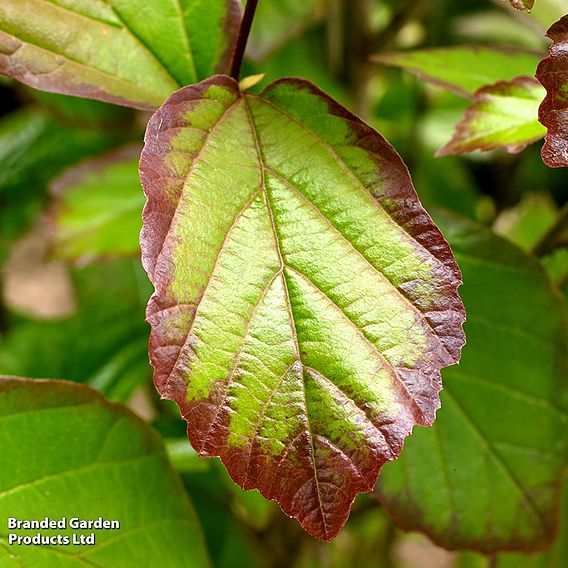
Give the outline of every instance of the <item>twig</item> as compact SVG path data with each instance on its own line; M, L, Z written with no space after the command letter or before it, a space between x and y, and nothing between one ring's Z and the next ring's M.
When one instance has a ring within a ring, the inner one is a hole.
M231 68L231 77L238 81L239 80L242 63L254 17L258 2L258 0L248 0L246 6L242 22L240 28Z
M561 210L555 222L537 243L533 248L532 253L538 257L543 257L560 247L565 245L565 241L561 238L564 232L568 230L568 203L566 203Z

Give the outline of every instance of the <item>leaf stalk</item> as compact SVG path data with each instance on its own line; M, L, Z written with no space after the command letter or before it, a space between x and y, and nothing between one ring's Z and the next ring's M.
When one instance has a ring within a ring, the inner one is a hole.
M240 73L245 51L257 6L258 4L258 0L248 0L246 4L245 12L240 26L237 43L233 57L230 74L234 79L238 81L240 77Z

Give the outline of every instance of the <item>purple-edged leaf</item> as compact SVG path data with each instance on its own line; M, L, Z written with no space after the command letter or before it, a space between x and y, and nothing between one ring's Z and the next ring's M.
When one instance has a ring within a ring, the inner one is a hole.
M484 151L506 146L508 153L518 153L531 143L543 137L546 131L537 119L539 106L544 96L544 89L535 79L528 77L519 77L509 82L501 82L484 87L477 92L471 105L466 109L464 119L456 126L456 130L451 140L437 152L438 156L452 155L477 150Z
M184 85L194 83L215 73L226 70L240 19L240 2L236 0L154 0L111 0L86 2L82 0L3 0L0 4L0 72L42 90L92 98L142 109L155 109L175 90Z
M534 7L535 1L536 0L509 0L509 3L515 8L519 10L528 12Z
M548 30L547 35L553 42L550 51L550 55L539 64L537 71L537 77L548 93L539 109L539 120L548 130L542 152L543 162L550 167L568 167L568 58L567 54L568 46L568 15L557 22Z
M450 242L463 273L464 284L461 291L468 314L465 327L468 340L459 366L443 370L442 408L432 429L417 429L407 441L399 460L385 466L377 486L381 502L401 528L423 531L439 545L451 549L472 549L489 553L501 550L535 551L549 544L554 537L568 446L568 390L567 315L564 301L537 260L514 245L485 228L453 214L440 212L434 216ZM549 566L565 566L563 562Z
M416 75L422 79L449 90L461 96L471 98L481 87L501 81L511 80L519 76L533 76L539 61L538 55L518 48L492 47L462 45L464 46L448 47L378 54L372 57L375 62L401 68Z
M144 265L156 289L146 312L152 327L150 354L155 370L155 383L162 397L176 401L188 423L188 438L201 456L220 456L234 480L244 489L258 488L266 498L276 499L287 514L298 518L305 529L318 538L331 540L344 524L356 493L372 489L382 464L399 456L403 441L415 424L430 425L439 406L440 368L457 362L464 339L461 327L465 312L456 290L461 278L449 247L420 204L404 163L381 136L311 84L301 80L281 80L269 86L260 96L239 92L236 81L221 75L173 94L149 122L140 168L147 201L141 240Z
M56 256L84 264L95 259L118 257L139 254L139 235L142 223L141 216L144 200L138 173L138 166L140 147L136 145L85 162L69 170L52 184L52 192L55 196L52 218L54 229L54 248L53 252Z

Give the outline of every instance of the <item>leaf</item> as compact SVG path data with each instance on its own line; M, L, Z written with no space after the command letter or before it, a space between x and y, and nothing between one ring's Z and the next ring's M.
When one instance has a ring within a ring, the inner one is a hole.
M0 262L7 254L10 241L20 236L42 209L46 198L45 187L47 183L67 166L74 163L87 156L107 150L124 141L123 136L107 130L103 131L84 128L76 128L62 123L38 110L25 109L14 112L0 120L0 209Z
M385 467L378 484L378 497L400 527L424 532L438 544L450 549L474 549L485 552L501 550L533 550L545 546L554 536L561 480L568 447L567 360L567 323L565 306L537 261L507 241L473 223L449 214L435 215L454 251L463 273L463 297L468 316L465 328L468 340L459 366L443 371L444 389L441 394L442 406L432 429L415 429L398 461Z
M189 424L189 440L201 456L221 456L233 479L244 489L257 488L267 498L274 499L312 535L329 541L343 526L356 493L372 489L382 463L398 456L403 439L415 423L431 424L438 406L439 368L457 361L464 340L461 329L464 313L456 291L460 277L449 248L419 203L406 168L391 146L378 134L307 81L282 79L268 87L261 96L239 92L236 82L222 75L175 93L149 122L140 168L147 201L141 238L143 263L156 289L146 313L152 328L150 352L155 371L155 384L163 397L176 401Z
M140 149L137 145L118 150L101 158L90 160L68 171L52 185L55 201L52 216L55 230L54 255L69 260L78 261L82 264L95 260L137 254L139 250L138 240L142 223L141 214L144 201L138 174L138 165Z
M529 77L518 77L511 82L501 82L484 87L477 92L472 103L465 111L464 119L456 126L456 130L451 140L437 152L437 157L479 150L485 151L506 146L508 153L518 153L531 143L543 137L546 132L537 119L539 105L544 96L543 88L536 80Z
M86 2L82 0L3 0L0 6L0 72L38 89L96 99L117 104L150 110L156 108L175 90L181 86L199 81L217 71L226 71L240 19L240 2L236 0L148 0L141 2L134 0L111 0Z
M7 533L30 537L39 531L4 529L0 538L0 563L5 567L65 566L96 565L110 568L137 565L186 566L189 558L193 567L207 567L209 563L195 513L181 483L168 463L162 442L157 433L123 406L109 403L101 396L87 387L62 381L45 381L2 377L0 381L0 427L3 461L0 479L0 508L8 515L17 519L58 520L66 518L119 520L120 529L95 531L96 546L35 546L8 544ZM39 530L44 535L90 534L92 530Z
M536 74L537 78L546 90L547 94L539 109L539 120L548 129L542 151L542 157L545 164L550 167L568 167L568 65L566 57L566 51L568 44L568 15L557 22L548 30L547 35L553 42L550 51L550 55L540 62Z
M562 498L560 502L561 510L560 528L559 533L552 547L544 552L532 555L510 554L499 554L489 568L560 568L568 564L568 491L565 486Z
M509 0L510 4L515 8L519 10L529 12L533 7L535 3L535 0Z
M540 58L536 54L516 48L467 46L450 47L378 54L372 57L372 61L401 68L416 75L422 79L449 90L461 96L472 97L481 87L501 81L511 80L520 75L533 76Z
M247 55L256 61L262 61L285 44L292 37L299 35L316 22L322 18L327 8L328 0L263 0L259 5L256 12L250 38L247 47Z
M87 156L101 152L124 140L122 136L112 132L81 128L74 128L60 122L40 111L26 109L12 113L0 121L0 177L0 194L15 193L21 191L30 191L35 187L43 186L66 167Z

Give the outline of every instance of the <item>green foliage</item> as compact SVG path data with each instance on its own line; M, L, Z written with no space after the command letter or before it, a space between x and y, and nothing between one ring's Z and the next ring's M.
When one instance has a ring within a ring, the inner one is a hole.
M532 549L550 541L553 535L568 442L568 401L564 384L567 374L567 327L564 303L537 262L517 248L483 228L443 213L435 216L451 245L463 273L464 284L461 291L468 317L465 329L468 340L459 366L446 369L443 374L442 408L432 429L418 429L407 442L399 460L385 467L378 486L380 499L404 527L424 531L437 542L448 548L472 548L488 552L505 549ZM538 317L543 313L549 314L545 319Z
M53 184L53 192L56 198L53 214L53 221L55 226L54 253L58 257L83 263L97 259L104 259L136 254L139 250L138 240L141 227L141 215L143 200L138 174L139 146L134 146L106 155L101 158L83 163L79 166L69 170Z
M438 156L442 156L477 150L489 150L504 146L511 153L520 152L529 144L543 137L547 130L537 121L538 109L544 97L544 89L536 80L528 77L518 77L510 82L499 82L494 85L484 87L475 93L473 102L466 111L464 119L457 125L453 138L438 151Z
M478 90L486 85L498 82L511 80L518 76L533 76L540 58L532 53L516 49L467 45L463 46L381 54L373 56L373 61L380 63L402 68L417 75L421 78L448 89L462 96L472 96Z
M148 331L144 320L144 305L151 293L138 263L123 261L74 270L73 274L78 307L75 313L68 317L52 321L39 321L14 315L10 317L11 332L0 344L0 368L2 373L37 378L64 378L86 383L102 392L111 399L127 401L137 386L145 383L150 371L147 358Z
M169 94L181 86L197 81L226 68L227 53L233 43L239 11L238 0L148 0L142 4L134 0L112 0L108 2L73 0L54 2L42 0L4 0L0 9L0 71L14 77L31 86L45 90L92 98L142 109L151 109L160 105Z
M566 301L568 297L568 179L567 156L566 3L560 0L472 0L445 2L378 0L3 0L0 4L0 314L0 374L48 380L0 379L0 566L205 566L267 568L558 568L566 566L568 510L561 488L567 465L568 377ZM6 517L117 516L120 532L97 531L95 547L9 546ZM460 366L439 369L458 360L463 312L455 289L463 277L467 341ZM138 175L142 133L148 125L140 171L147 199L140 247L144 195ZM426 211L432 209L458 263ZM133 408L145 421L88 389ZM252 75L264 75L263 84L238 81ZM354 495L372 489L381 468L376 495ZM154 291L139 264L140 248ZM536 143L545 134L544 163ZM430 542L458 551L450 555Z
M0 538L0 563L4 566L45 568L56 565L69 568L86 564L111 568L144 564L164 564L171 567L186 566L188 557L195 568L208 567L209 563L194 511L179 480L169 465L160 437L139 418L122 406L110 404L90 389L62 381L36 381L0 377L0 435L3 441L3 452L11 459L3 461L0 477L0 501L2 510L17 519L67 519L68 526L64 529L42 531L45 536L59 535L72 539L74 534L88 536L92 530L72 530L69 505L73 505L73 516L80 519L96 519L119 520L120 530L97 531L96 546L65 546L56 544L40 546L9 546L5 533ZM10 534L31 537L36 531L12 529Z
M153 330L150 352L159 392L178 403L189 425L188 436L201 455L220 455L233 478L244 488L258 487L266 498L274 498L312 534L327 540L338 534L356 492L372 490L381 463L395 458L412 424L431 424L437 404L440 368L457 361L462 343L463 308L457 294L458 272L446 243L428 218L421 216L415 190L399 158L381 137L309 83L298 80L282 80L271 85L259 95L240 94L235 81L219 77L176 92L150 121L139 168L147 198L141 239L143 263L157 289L147 311ZM443 310L447 323L438 329L436 312ZM291 479L276 485L272 480L279 471ZM303 487L310 487L300 503L294 497ZM243 144L237 151L227 141L236 138ZM334 471L334 481L326 479L328 468Z

